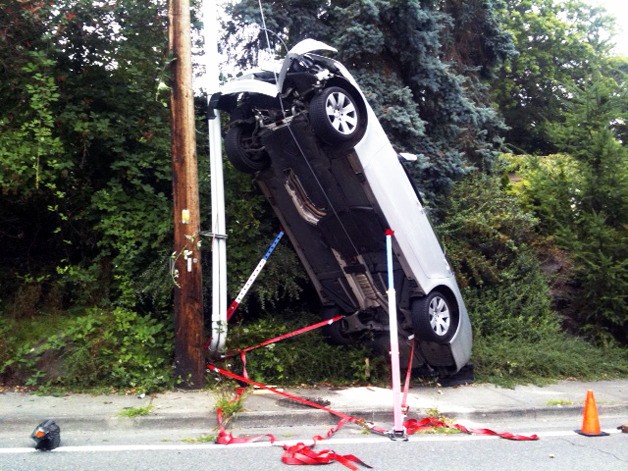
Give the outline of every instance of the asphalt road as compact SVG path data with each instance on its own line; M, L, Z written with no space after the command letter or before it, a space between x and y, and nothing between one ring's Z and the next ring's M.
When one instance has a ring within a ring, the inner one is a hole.
M364 434L354 426L347 426L338 432L333 439L319 442L315 450L332 449L340 454L353 454L375 469L382 470L524 470L566 470L575 471L628 469L628 435L614 430L609 437L589 438L572 433L580 425L572 416L523 421L519 418L504 419L487 425L494 430L525 434L538 433L540 440L533 442L515 442L492 437L435 434L410 436L408 441L392 441L387 438ZM0 471L19 470L79 470L83 471L108 470L157 470L171 471L199 469L212 471L283 470L291 469L281 462L283 450L266 442L241 445L218 445L201 441L212 431L194 429L128 431L121 432L62 432L62 446L52 452L35 452L27 433L0 432ZM237 435L273 433L279 441L309 441L310 437L328 432L326 427L297 427L268 430L262 429L233 430ZM625 417L603 417L603 423L623 424ZM331 471L348 469L337 463L324 468Z

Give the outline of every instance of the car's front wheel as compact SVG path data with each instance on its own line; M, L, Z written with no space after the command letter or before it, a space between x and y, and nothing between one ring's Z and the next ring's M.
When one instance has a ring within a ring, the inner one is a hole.
M426 296L414 299L411 307L413 324L415 333L421 340L432 341L442 344L448 342L453 336L457 329L459 320L457 306L444 294L437 290L434 290Z
M333 86L324 89L311 100L309 107L310 120L316 134L325 142L330 145L345 144L355 145L364 134L366 116L361 111L355 98L347 91L341 87Z
M253 125L238 124L230 127L225 137L225 150L228 158L235 168L246 173L254 173L266 169L270 164L270 159L265 149L256 133Z

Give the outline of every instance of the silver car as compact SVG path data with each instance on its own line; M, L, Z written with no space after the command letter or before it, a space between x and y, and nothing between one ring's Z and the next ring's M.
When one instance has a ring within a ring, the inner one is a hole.
M336 343L347 343L367 335L382 352L388 349L388 314L385 241L385 229L393 229L394 274L400 337L416 342L414 366L423 366L441 375L450 375L459 371L471 359L472 331L467 311L453 273L427 217L419 196L397 154L355 80L341 63L313 51L336 51L331 46L308 38L290 50L284 60L248 72L224 85L210 99L210 112L216 109L229 113L230 121L225 137L225 148L229 159L237 169L252 174L281 222L320 297L323 317L328 319L342 312L347 317L325 329L327 336ZM404 348L401 355L407 358L409 349Z

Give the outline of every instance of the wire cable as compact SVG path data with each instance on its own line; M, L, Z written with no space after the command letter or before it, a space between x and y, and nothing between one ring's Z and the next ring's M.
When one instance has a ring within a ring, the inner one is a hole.
M261 0L258 0L258 2L262 24L263 29L265 36L267 44L267 50L269 54L273 54L272 53L268 32L268 30L266 26L265 16L263 11L262 2ZM276 71L275 73L275 78L276 76Z

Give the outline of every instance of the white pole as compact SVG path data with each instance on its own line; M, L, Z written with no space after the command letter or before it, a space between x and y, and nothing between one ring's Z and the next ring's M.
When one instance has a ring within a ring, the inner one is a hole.
M401 399L401 385L400 376L399 353L396 298L396 292L394 286L392 246L392 238L394 231L390 229L385 231L386 237L386 247L388 278L388 303L389 311L390 349L392 377L393 403L393 432L394 436L405 436Z
M211 190L212 258L212 327L211 342L209 348L211 354L218 355L224 351L227 334L227 299L226 295L227 281L226 258L226 234L224 188L222 157L222 147L220 129L220 118L218 112L216 117L209 120L209 147ZM215 0L203 0L204 38L204 46L206 61L206 77L208 88L208 98L219 89L219 65L217 41L217 34L218 26Z

